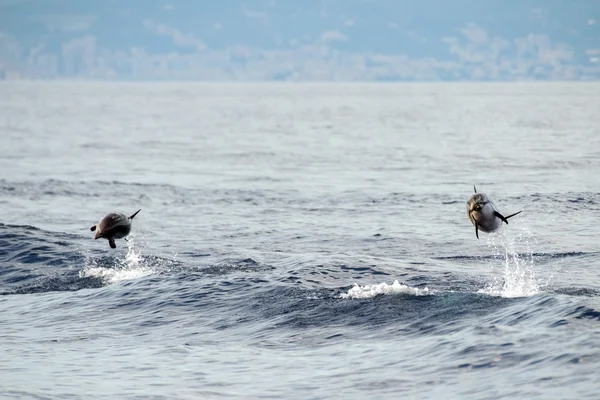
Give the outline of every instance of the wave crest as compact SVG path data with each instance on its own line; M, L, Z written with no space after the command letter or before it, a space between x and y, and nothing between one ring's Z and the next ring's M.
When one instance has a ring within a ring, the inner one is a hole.
M430 290L426 287L422 289L416 288L401 284L396 279L393 284L389 286L386 282L375 285L368 285L360 286L355 283L355 286L348 290L348 292L340 295L341 298L348 299L365 299L374 297L381 294L407 294L417 296L431 295Z

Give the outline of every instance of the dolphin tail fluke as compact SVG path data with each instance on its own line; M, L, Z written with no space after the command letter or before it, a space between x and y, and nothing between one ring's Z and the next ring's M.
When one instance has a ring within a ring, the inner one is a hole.
M116 244L114 239L112 238L111 238L108 240L109 242L110 247L114 249L116 248Z
M134 214L129 217L129 219L133 219L141 210L140 208L139 210L134 213Z
M495 216L499 218L504 222L507 224L508 224L508 219L512 217L517 215L522 212L522 210L518 212L505 217L498 212L496 210L494 213Z
M92 232L96 230L96 225L93 225L90 229Z

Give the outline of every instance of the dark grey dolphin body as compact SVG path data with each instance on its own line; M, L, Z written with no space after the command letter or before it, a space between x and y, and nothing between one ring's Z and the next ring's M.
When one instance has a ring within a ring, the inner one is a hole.
M476 237L479 238L478 233L479 230L489 233L495 231L500 227L502 222L508 223L508 219L522 212L522 210L518 212L505 217L499 213L490 197L483 193L477 193L475 186L474 187L475 193L468 199L466 207L468 216L470 220L475 227Z
M116 246L115 239L119 239L124 238L129 235L132 225L132 220L141 209L129 217L121 213L109 213L98 224L91 227L90 230L95 232L94 239L104 238L108 239L110 247L114 249Z

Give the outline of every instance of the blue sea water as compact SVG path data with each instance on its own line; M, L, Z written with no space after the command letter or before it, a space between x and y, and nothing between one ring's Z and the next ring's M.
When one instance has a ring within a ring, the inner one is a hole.
M600 392L600 255L598 222L600 207L600 83L359 84L7 83L0 87L0 397L43 399L351 398L504 399L597 399ZM477 237L464 208L474 186L491 196L503 214L524 210L498 232ZM140 208L129 243L119 239L113 251L105 240L93 240L89 228L109 212L133 213Z

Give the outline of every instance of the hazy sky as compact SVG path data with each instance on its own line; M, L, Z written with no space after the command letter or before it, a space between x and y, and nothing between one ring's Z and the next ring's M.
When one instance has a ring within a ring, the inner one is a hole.
M600 0L331 0L276 0L168 1L146 0L115 1L51 0L0 0L0 77L5 79L30 78L188 80L506 80L533 79L564 80L600 79Z

